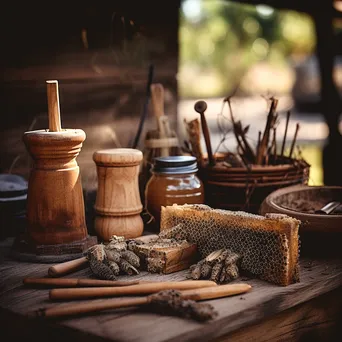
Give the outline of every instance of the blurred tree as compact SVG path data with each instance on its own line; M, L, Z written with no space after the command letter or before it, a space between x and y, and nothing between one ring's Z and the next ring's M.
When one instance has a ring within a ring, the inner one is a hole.
M312 20L308 15L293 11L277 10L265 5L249 5L227 1L211 0L183 0L181 4L180 35L180 72L179 87L181 96L220 96L225 95L234 89L251 66L257 63L266 62L279 67L287 67L291 58L297 60L312 53L315 46L315 34ZM200 82L193 82L195 76L197 80L201 74L207 76Z

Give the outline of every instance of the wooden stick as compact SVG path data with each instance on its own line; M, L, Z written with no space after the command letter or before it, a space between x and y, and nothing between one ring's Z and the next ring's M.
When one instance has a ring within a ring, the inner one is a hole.
M288 128L289 123L290 115L291 114L289 110L287 113L285 129L282 145L281 152L281 156L285 155L284 154L284 151L285 147L287 134Z
M49 131L52 132L60 132L61 130L60 108L59 102L58 81L56 80L48 80L50 81L46 81L47 85L47 95L48 105L49 127Z
M228 103L229 113L230 111L230 116L233 126L233 131L238 144L238 149L240 148L242 150L242 154L245 154L245 150L239 138L239 136L236 131L236 123L234 118L231 104L230 100L230 96L223 100L226 101Z
M30 286L55 287L71 288L78 287L108 287L127 286L141 284L148 282L138 280L132 281L117 281L94 279L89 279L67 278L25 278L23 281L24 284Z
M267 150L268 143L269 141L270 130L272 127L273 122L274 124L274 118L275 112L278 102L278 100L273 98L271 104L268 116L267 115L267 120L263 136L261 140L256 159L256 164L262 164L263 159Z
M276 130L278 129L274 128L273 129L273 151L274 161L276 160L277 154L277 150L276 135Z
M157 121L157 125L159 133L159 138L163 138L167 137L165 128L162 117L165 115L164 110L164 89L162 84L158 83L153 83L155 84L151 84L151 101L153 109L153 112L155 116ZM161 156L168 156L169 154L169 149L166 147L160 149Z
M199 119L195 119L188 122L184 119L184 121L188 135L190 144L191 145L192 155L196 157L199 166L202 167L203 165L203 154L201 145L200 130L200 123Z
M296 142L297 136L299 129L299 123L297 123L296 126L294 137L292 142L290 151L289 156L289 158L292 158L292 156L294 148Z
M133 143L131 147L135 150L138 146L140 138L147 115L148 111L148 106L150 98L150 87L152 83L154 71L154 65L150 63L148 74L148 76L146 88L146 92L145 99L142 112L140 118L138 129L136 135L135 135Z
M86 313L104 311L104 310L143 305L149 304L151 302L152 296L148 296L144 297L138 298L110 299L100 301L75 304L74 303L36 310L29 314L30 316L37 317L57 317L74 315L78 315ZM242 284L230 284L204 288L180 291L181 293L181 297L186 300L191 300L198 301L219 298L245 293L251 289L251 285L240 283Z
M168 282L162 282L148 283L128 286L120 287L104 287L82 288L67 288L50 290L49 295L50 299L67 299L69 300L85 298L91 298L113 296L134 295L138 295L155 293L164 290L174 289L177 290L181 290L215 286L216 282L205 280L188 280L190 281Z
M250 163L254 163L255 159L255 155L254 152L246 138L244 131L243 132L241 121L239 121L235 124L234 129L240 137L241 135L241 138L245 146L244 151L245 149L246 156L248 160L249 158Z
M88 265L88 261L86 257L82 257L77 259L76 259L62 263L51 266L48 270L48 275L52 277L58 277L71 273L80 269Z
M197 101L195 104L194 108L196 112L198 112L201 116L201 122L202 130L204 137L205 140L208 157L208 161L211 166L215 165L215 162L212 150L210 138L209 131L205 116L205 112L207 108L207 103L204 101Z
M260 130L258 133L258 139L256 151L258 152L261 141L261 134L262 134Z

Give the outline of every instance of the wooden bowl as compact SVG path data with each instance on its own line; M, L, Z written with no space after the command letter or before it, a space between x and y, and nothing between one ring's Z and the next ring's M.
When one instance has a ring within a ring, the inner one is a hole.
M263 215L270 212L284 214L298 219L302 222L300 228L300 232L307 232L342 233L342 214L317 214L313 211L320 209L329 202L336 201L342 202L342 186L318 186L296 185L279 189L268 195L262 203L260 209L260 214Z

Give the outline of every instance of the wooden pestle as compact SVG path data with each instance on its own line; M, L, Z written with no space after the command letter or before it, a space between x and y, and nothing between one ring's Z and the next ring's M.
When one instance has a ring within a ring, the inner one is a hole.
M64 278L24 278L23 283L25 285L38 287L61 287L65 288L84 287L113 287L134 285L148 283L147 281L141 281L137 280L131 281L117 281L96 279L92 279Z
M210 138L209 131L205 116L205 112L207 108L207 103L204 101L197 101L194 106L195 111L199 113L201 116L201 121L202 131L204 136L208 157L209 165L215 165L215 162L212 150Z
M145 305L151 303L152 296L145 296L147 297L135 298L113 299L109 299L101 301L76 304L70 304L48 308L39 309L30 314L30 316L39 317L57 317L75 315L93 312L97 312L110 309ZM185 290L181 291L181 297L184 299L198 301L219 298L245 293L251 289L251 286L247 284L242 283L240 284L230 284Z
M207 280L186 280L188 281L165 282L160 282L140 284L121 287L104 287L82 288L74 288L52 289L49 294L50 299L65 299L69 300L87 298L95 298L112 296L135 295L150 294L165 290L171 290L169 289L180 290L191 289L216 286L215 282Z
M61 128L60 109L59 100L58 81L56 80L48 80L47 82L46 80L47 86L47 97L48 105L49 127L49 131L52 132L59 132L62 130Z

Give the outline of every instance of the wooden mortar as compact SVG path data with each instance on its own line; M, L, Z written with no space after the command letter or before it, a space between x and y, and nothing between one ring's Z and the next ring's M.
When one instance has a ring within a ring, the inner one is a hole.
M95 223L95 230L97 234L102 240L107 241L114 235L123 236L126 238L134 238L142 235L143 229L143 222L140 214L142 210L142 205L139 190L139 168L143 158L142 152L136 149L126 148L111 149L96 151L92 157L97 166L98 184L95 206L94 206L96 214Z
M23 140L33 160L33 166L31 170L28 184L27 207L27 243L32 246L31 252L38 254L58 255L80 253L96 240L91 243L88 238L85 216L84 202L79 167L76 160L86 136L84 131L80 129L62 129L61 127L57 81L47 81L47 90L49 121L49 129L24 132Z

